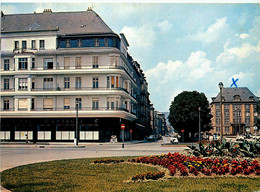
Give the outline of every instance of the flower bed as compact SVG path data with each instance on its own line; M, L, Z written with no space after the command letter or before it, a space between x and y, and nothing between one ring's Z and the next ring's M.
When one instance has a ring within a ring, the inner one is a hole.
M124 162L124 160L116 159L103 159L99 160L94 160L93 162L94 164L98 164L105 163L103 164L115 163L119 163Z
M197 175L206 176L215 176L228 175L232 176L239 175L245 175L260 176L260 163L256 160L243 160L239 161L235 160L231 160L223 158L216 158L214 159L210 158L194 157L190 157L177 153L171 154L173 153L168 153L167 155L153 156L148 157L146 156L132 159L128 159L128 162L138 163L142 163L155 165L159 165L167 168L172 176L176 175L181 176L199 176Z

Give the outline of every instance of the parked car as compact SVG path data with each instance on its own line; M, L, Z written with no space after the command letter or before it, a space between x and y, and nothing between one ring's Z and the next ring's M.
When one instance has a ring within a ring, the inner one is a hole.
M176 137L172 137L170 140L171 144L178 144L179 142L178 138Z
M149 135L147 138L148 141L155 141L156 139L155 135Z

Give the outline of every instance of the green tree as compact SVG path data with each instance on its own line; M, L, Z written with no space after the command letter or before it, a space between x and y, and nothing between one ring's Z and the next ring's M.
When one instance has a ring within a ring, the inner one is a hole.
M183 92L176 96L172 102L170 108L169 121L175 130L176 129L179 133L183 129L184 129L184 133L185 141L189 138L189 133L191 133L193 138L195 132L196 133L199 132L199 111L198 109L200 106L201 110L201 131L207 131L211 129L212 128L211 124L211 120L212 116L210 113L209 103L204 93L200 93L196 91L188 92L190 91L183 91Z

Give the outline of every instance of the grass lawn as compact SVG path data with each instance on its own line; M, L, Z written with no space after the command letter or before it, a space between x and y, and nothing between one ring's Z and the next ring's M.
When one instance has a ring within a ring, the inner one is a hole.
M130 179L138 173L153 172L158 172L157 168L146 166L139 164L124 164L126 163L103 165L105 164L94 164L92 163L94 159L79 159L75 160L64 160L33 164L19 167L4 171L1 174L1 185L13 191L26 192L34 191L41 192L61 191L64 192L108 191L116 191L120 192L131 191L145 191L149 192L170 191L237 191L256 191L260 190L260 178L232 177L226 178L222 177L210 178L181 178L171 177L170 179L162 181L155 181L132 183L126 183L125 181Z

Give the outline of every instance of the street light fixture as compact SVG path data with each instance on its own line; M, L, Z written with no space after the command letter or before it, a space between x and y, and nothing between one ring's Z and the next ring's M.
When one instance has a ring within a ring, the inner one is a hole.
M78 127L78 105L79 103L77 99L76 101L76 132L74 142L76 147L77 145L78 147L78 132L79 134Z
M220 140L222 143L223 135L223 126L222 111L222 94L223 84L221 81L218 85L220 89Z

